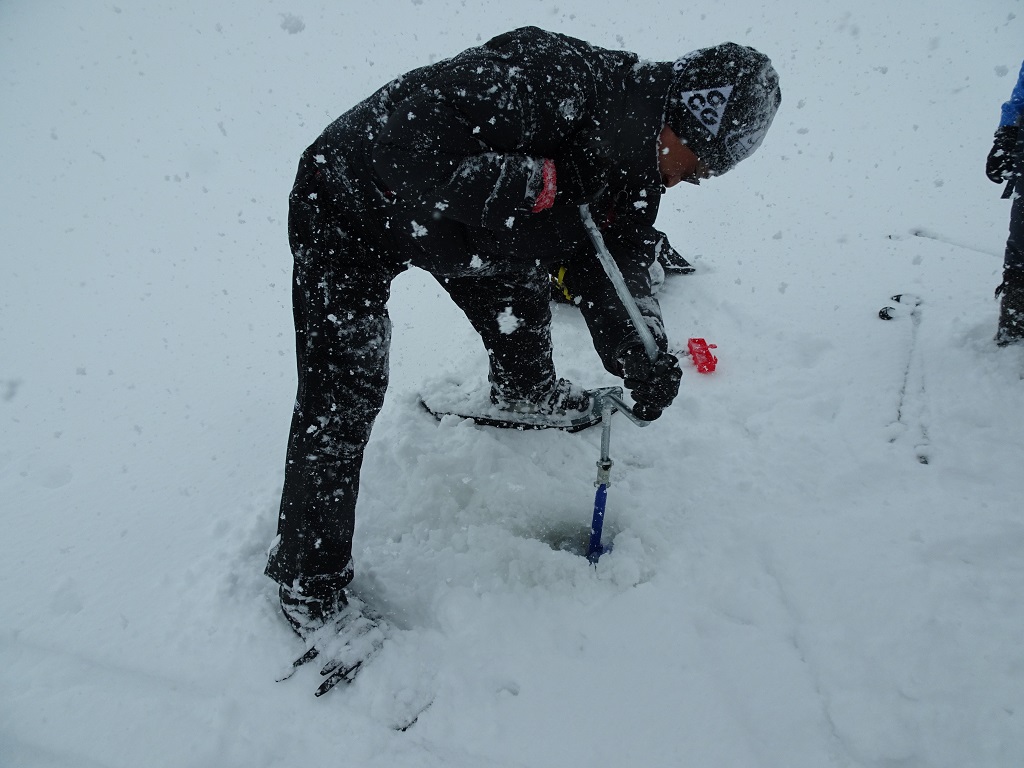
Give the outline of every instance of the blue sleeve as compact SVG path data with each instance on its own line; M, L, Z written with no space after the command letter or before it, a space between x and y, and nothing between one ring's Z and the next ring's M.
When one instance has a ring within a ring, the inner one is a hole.
M1016 84L1009 100L1002 105L1000 127L1018 124L1024 114L1024 64L1023 64Z

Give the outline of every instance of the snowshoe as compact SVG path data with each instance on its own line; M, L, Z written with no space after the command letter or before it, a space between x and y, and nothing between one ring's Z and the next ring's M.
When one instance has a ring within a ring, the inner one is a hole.
M339 610L323 614L322 618L300 623L301 630L295 626L292 615L285 609L285 616L306 642L306 650L292 663L288 672L279 678L279 682L289 679L302 667L316 660L323 664L320 674L323 679L313 695L320 697L340 683L352 683L359 671L381 650L391 628L383 618L369 611L365 603L357 598L345 596L344 603L334 603L333 607ZM298 608L300 622L322 606L311 609L307 599ZM282 607L284 611L284 591L282 587Z
M480 425L519 430L558 429L570 432L576 432L599 423L602 419L594 390L585 390L577 387L567 380L560 378L550 390L536 398L505 398L486 383L465 384L446 382L434 386L420 395L421 405L439 421L447 415L469 419Z

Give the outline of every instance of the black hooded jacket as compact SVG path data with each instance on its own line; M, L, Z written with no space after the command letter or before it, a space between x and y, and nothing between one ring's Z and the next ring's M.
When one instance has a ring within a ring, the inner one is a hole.
M541 266L568 264L575 294L606 368L621 376L616 359L623 346L637 341L630 322L594 254L580 220L578 205L556 198L553 207L535 213L545 159L554 159L556 167L584 147L599 156L604 193L590 205L609 247L660 346L666 343L658 305L651 293L648 269L664 236L653 227L663 189L657 161L657 138L662 128L672 77L671 63L643 62L633 53L605 50L563 35L528 26L502 35L452 58L413 71L388 84L332 123L304 155L293 197L326 213L380 241L380 247L342 258L387 258L401 265L412 264L442 278L508 274Z

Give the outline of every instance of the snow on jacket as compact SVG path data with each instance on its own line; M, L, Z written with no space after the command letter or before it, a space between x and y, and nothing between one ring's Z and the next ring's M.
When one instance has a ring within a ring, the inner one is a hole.
M661 346L666 344L659 306L651 294L648 268L665 236L653 227L663 189L657 161L657 147L672 79L671 63L642 61L632 53L606 50L563 35L528 27L509 32L451 58L413 71L389 83L331 124L304 155L304 161L315 166L320 205L329 205L342 220L378 222L389 258L428 270L438 277L504 274L560 263L571 265L581 309L607 369L619 374L616 358L621 347L636 340L628 318L593 253L575 205L556 198L552 207L536 212L545 160L562 158L584 144L604 158L606 191L592 206L597 220L604 223L606 241Z

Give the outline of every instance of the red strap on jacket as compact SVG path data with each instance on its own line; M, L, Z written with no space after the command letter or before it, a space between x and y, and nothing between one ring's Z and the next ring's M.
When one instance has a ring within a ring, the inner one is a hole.
M532 213L537 213L552 207L555 201L557 182L555 165L553 160L549 159L545 159L542 169L542 188L536 199L535 204L531 210Z

